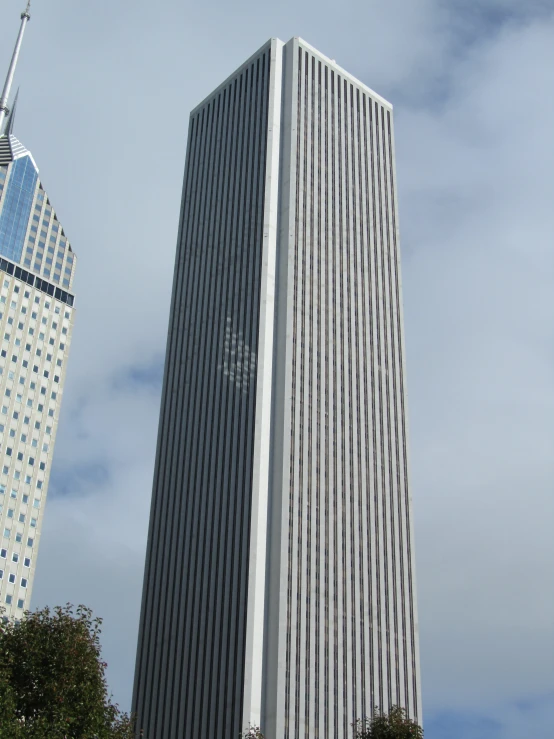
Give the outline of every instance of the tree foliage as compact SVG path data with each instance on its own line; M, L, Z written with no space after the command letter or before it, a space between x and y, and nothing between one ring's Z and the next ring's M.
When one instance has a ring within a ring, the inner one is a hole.
M406 712L403 708L394 705L387 714L375 707L373 717L358 720L354 727L356 739L423 739L423 730L417 723L407 717Z
M250 725L246 731L241 735L242 739L264 739L264 736L259 726L255 726Z
M51 610L47 608L30 613L19 623L0 621L0 736L5 739L131 739L134 735L131 720L109 699L105 674L106 663L101 660L100 635L101 618L93 618L92 611L84 606L74 607L69 605Z
M387 715L375 707L373 717L358 720L353 726L355 739L423 739L423 731L417 723L408 718L404 709L394 706ZM241 739L264 739L264 735L258 726L251 726L241 735Z

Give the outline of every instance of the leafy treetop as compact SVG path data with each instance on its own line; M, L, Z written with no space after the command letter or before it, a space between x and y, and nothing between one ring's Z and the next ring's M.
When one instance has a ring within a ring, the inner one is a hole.
M264 739L264 736L259 726L250 725L247 730L242 733L241 738L243 739Z
M68 603L65 607L48 608L26 613L24 620L18 623L0 619L0 722L2 739L132 739L134 735L131 719L109 699L105 675L106 663L102 661L99 636L102 619L94 618L90 609L82 605L75 608Z
M417 723L408 718L404 709L394 705L387 714L375 707L373 717L358 720L353 726L355 734L355 739L423 739L423 731ZM264 739L264 735L258 726L251 726L241 735L242 739Z
M394 705L387 714L375 707L373 717L359 720L354 726L356 739L423 739L423 730L416 722L408 718L406 712L403 708Z

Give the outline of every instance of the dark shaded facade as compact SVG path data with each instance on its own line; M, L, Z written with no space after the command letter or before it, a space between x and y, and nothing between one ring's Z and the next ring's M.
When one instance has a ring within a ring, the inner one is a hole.
M142 607L133 710L138 713L139 727L149 739L210 736L237 737L241 729L242 717L256 386L264 191L267 143L270 54L267 45L191 114L162 399Z

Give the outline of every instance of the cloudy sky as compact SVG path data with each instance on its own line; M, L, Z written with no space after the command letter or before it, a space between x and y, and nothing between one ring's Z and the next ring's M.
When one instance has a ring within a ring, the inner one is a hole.
M177 224L189 110L269 37L301 36L395 104L404 288L425 729L427 739L545 739L552 736L554 689L554 2L550 0L286 0L269 4L250 0L189 2L133 0L35 0L17 78L21 91L15 133L34 154L46 187L79 259L77 278L78 311L32 605L85 602L104 618L103 644L114 698L129 709ZM0 70L6 69L24 0L2 0L0 7Z

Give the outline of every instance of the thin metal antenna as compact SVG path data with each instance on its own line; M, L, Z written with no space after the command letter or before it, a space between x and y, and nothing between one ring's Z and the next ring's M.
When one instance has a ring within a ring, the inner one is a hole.
M5 128L4 132L6 136L10 136L13 132L13 129L16 111L19 93L19 89L18 89L14 98L13 103L10 109L9 115L5 124Z
M8 101L21 47L26 24L31 18L30 12L31 0L28 0L26 9L21 15L21 25L8 72L0 101L0 133L2 131L6 116L9 111L8 106Z

